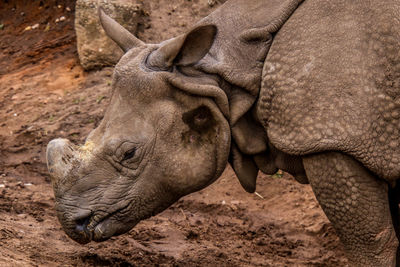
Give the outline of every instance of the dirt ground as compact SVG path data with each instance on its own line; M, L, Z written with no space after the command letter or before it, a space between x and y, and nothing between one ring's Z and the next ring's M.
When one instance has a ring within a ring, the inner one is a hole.
M45 164L45 148L48 141L57 137L66 137L77 143L83 142L86 135L98 124L109 101L112 68L89 72L84 72L79 63L73 26L75 4L73 0L25 1L14 0L0 2L0 266L343 266L347 264L342 247L333 229L317 203L308 185L301 185L288 175L259 176L257 188L258 195L245 193L229 167L218 181L206 189L183 198L164 212L139 224L128 233L105 242L80 245L69 239L63 232L53 209L54 199ZM147 16L139 28L138 37L149 42L157 42L182 32L194 22L216 8L223 1L197 0L151 1ZM54 22L62 16L66 17L64 21ZM28 28L38 23L39 27L35 29Z

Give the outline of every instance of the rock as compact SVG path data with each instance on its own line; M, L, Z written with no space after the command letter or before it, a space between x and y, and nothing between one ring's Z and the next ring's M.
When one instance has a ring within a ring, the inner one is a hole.
M88 70L109 66L115 65L123 54L122 50L108 37L105 34L100 24L97 11L99 3L106 13L131 32L136 33L138 24L142 15L144 7L146 1L136 0L77 0L75 12L75 29L77 37L77 45L80 62L84 69Z

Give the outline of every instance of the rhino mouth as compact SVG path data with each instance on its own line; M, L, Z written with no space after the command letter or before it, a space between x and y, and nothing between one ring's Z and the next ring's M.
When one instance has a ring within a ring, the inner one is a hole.
M99 242L107 240L112 237L123 233L127 231L126 228L130 229L139 222L134 222L124 223L118 220L122 215L126 209L126 206L110 213L105 216L99 216L91 212L90 215L75 220L75 229L73 230L74 234L70 237L79 243L84 244L88 243L92 241Z

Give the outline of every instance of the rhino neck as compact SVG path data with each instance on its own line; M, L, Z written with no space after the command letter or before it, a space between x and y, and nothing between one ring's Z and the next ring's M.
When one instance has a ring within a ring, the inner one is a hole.
M238 149L244 153L250 155L259 154L267 149L267 141L262 138L255 138L255 131L257 136L266 136L261 123L253 110L260 91L263 66L274 36L296 9L303 0L231 0L202 20L194 26L215 25L218 30L213 43L207 54L195 64L181 65L174 69L174 73L168 73L174 77L179 77L184 81L176 87L189 87L198 84L210 84L219 91L212 94L197 92L200 90L189 90L190 92L209 97L214 97L222 94L223 103L227 99L229 107L228 116L230 126L232 130L233 141L237 143ZM252 129L250 134L247 129Z
M260 169L266 173L274 172L276 168L272 160L269 166L268 140L267 135L254 110L255 104L260 92L262 71L265 59L269 51L274 36L302 1L303 0L271 0L267 1L255 0L234 0L229 2L199 22L196 26L215 24L218 30L213 44L208 53L193 67L198 73L190 76L200 75L206 79L215 80L226 95L229 103L229 123L231 128L232 138L230 157L229 161L238 177L240 182L247 192L254 192L257 174Z
M199 22L196 26L214 24L218 30L213 44L207 55L194 66L199 71L205 75L214 75L219 77L221 86L229 100L230 116L229 120L232 130L233 138L237 143L239 149L249 155L257 154L266 149L266 142L256 141L259 148L255 149L255 145L249 144L250 140L243 142L238 140L249 126L253 129L263 129L255 113L251 112L260 93L263 66L274 36L288 19L303 0L270 0L266 1L256 0L233 0L227 2L221 7Z

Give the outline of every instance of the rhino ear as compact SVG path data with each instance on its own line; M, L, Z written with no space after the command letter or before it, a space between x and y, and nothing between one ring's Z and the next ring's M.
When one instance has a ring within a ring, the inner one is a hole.
M125 52L129 50L134 47L143 46L146 44L137 38L122 26L106 14L100 6L98 9L98 13L100 20L102 26L108 37L110 37L113 41L117 43L120 48Z
M216 26L212 25L207 25L201 26L195 28L186 34L163 42L159 48L152 53L150 55L147 62L151 67L155 67L161 69L169 69L172 65L183 66L190 65L196 63L206 55L213 44L217 30Z

